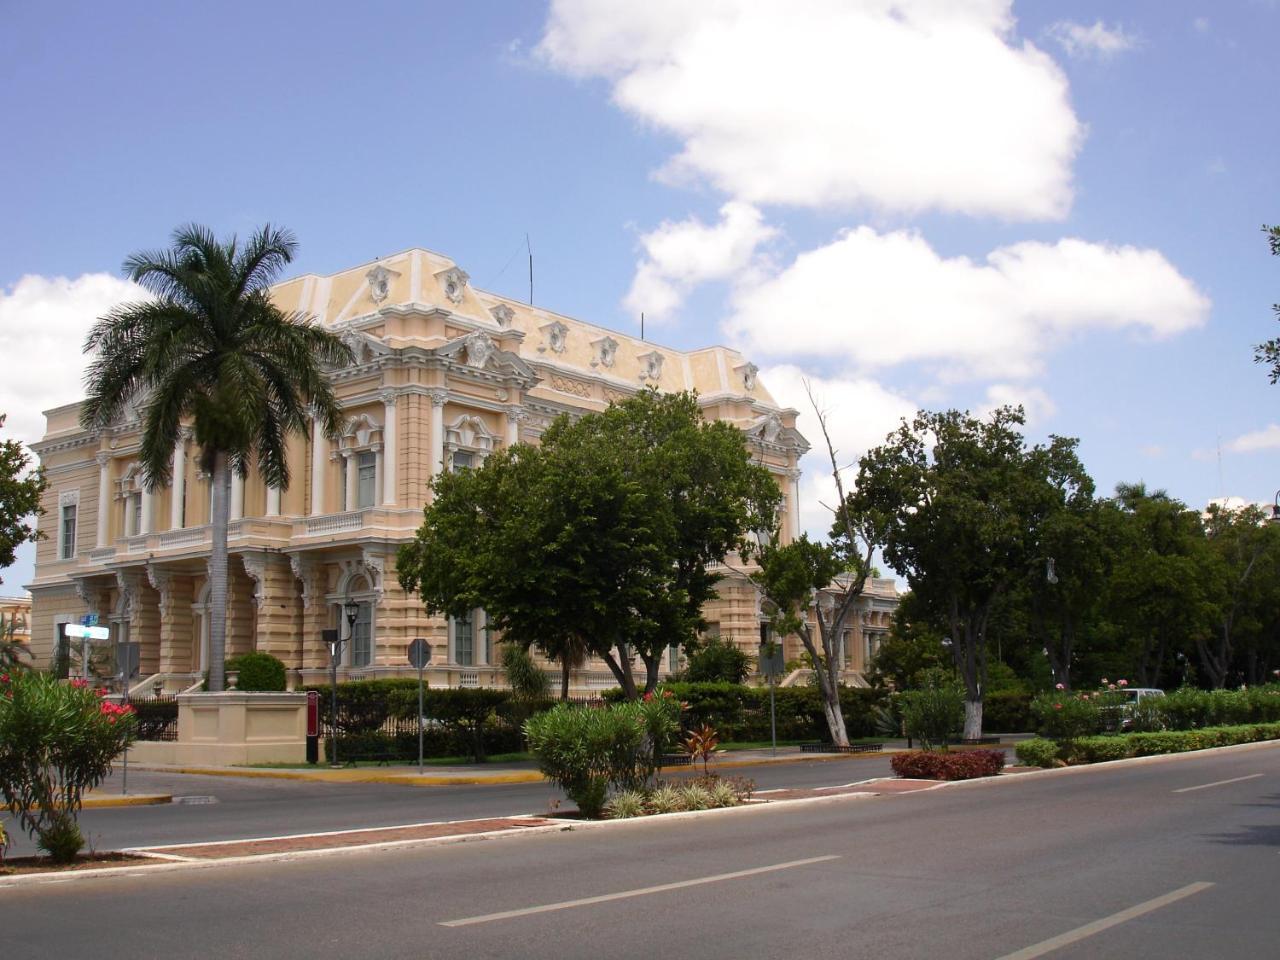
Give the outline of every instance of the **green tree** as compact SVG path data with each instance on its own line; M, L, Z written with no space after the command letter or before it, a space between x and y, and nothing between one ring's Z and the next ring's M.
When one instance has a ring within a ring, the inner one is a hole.
M1117 643L1123 645L1114 660L1143 686L1158 687L1177 653L1193 656L1198 642L1212 630L1218 609L1215 594L1218 582L1211 571L1214 561L1209 553L1201 516L1161 490L1149 491L1143 483L1117 485L1115 502L1122 514L1122 533L1119 548L1108 584L1105 615Z
M1255 345L1255 362L1265 364L1269 367L1269 378L1271 385L1280 382L1280 336ZM1280 256L1280 226L1271 226L1263 225L1262 230L1267 236L1272 256ZM1280 321L1280 303L1271 306L1276 318Z
M49 485L41 469L30 470L30 459L22 444L18 440L6 439L0 443L0 571L14 563L16 548L27 542L33 542L43 537L43 533L29 523L30 518L44 513L39 500ZM4 424L6 417L0 413L0 429Z
M1280 559L1280 534L1259 508L1251 506L1236 511L1216 505L1210 506L1205 524L1208 552L1215 562L1208 567L1208 575L1216 581L1214 629L1195 636L1197 651L1204 670L1213 687L1221 690L1233 675L1244 676L1246 664L1237 656L1240 642L1261 631L1274 593L1272 586Z
M716 636L689 648L686 665L682 679L689 682L718 682L741 684L751 672L752 658L735 644Z
M305 433L313 416L331 433L337 430L341 415L324 368L351 363L351 350L334 335L302 315L283 312L271 301L269 287L293 257L297 244L290 232L265 225L241 247L235 237L221 243L204 227L189 224L174 231L170 250L138 252L125 260L124 272L153 296L151 300L120 305L96 323L86 339L85 351L93 355L86 377L89 392L80 417L85 428L102 429L113 423L127 407L139 408L144 422L139 456L147 489L160 489L171 480L173 448L184 419L192 421L201 467L212 476L212 541L210 565L210 690L221 691L224 682L229 498L232 470L244 476L254 461L267 484L285 489L290 481L285 444L290 433Z
M781 496L769 472L751 462L739 431L729 423L704 421L693 393L663 394L649 389L600 413L554 421L537 448L521 445L492 456L478 469L440 476L416 538L400 550L396 564L402 586L419 593L430 610L456 616L481 606L506 642L538 647L562 666L562 689L566 689L569 664L586 653L602 658L629 698L642 692L632 667L633 655L644 663L644 692L656 687L662 655L671 643L687 644L702 626L701 608L713 596L720 574L711 569L732 551L745 549L748 532L765 526Z
M1001 407L983 421L957 411L939 413L921 412L861 459L856 491L859 500L888 518L883 556L891 567L904 574L928 619L945 624L953 641L952 654L965 687L965 737L980 737L986 671L988 628L998 603L1036 567L1043 571L1048 560L1039 540L1046 521L1072 503L1091 497L1093 487L1076 454L1076 440L1053 437L1049 444L1026 448L1020 429L1025 421L1021 408Z

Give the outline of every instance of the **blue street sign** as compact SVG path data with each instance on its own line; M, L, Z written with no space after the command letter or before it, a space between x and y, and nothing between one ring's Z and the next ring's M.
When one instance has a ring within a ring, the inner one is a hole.
M82 626L90 627L98 625L98 615L95 613L91 613L82 616L80 622Z

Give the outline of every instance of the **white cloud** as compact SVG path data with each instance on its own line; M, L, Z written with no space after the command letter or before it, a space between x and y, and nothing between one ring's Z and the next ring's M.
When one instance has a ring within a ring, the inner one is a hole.
M1032 44L1015 38L1011 0L866 0L793 0L787 4L740 0L663 0L624 4L574 0L554 0L538 53L551 67L576 76L607 78L620 108L680 138L683 148L660 172L669 181L704 179L729 195L750 203L916 212L930 209L1014 219L1065 217L1072 200L1071 167L1084 133L1070 105L1067 79L1052 58Z
M1083 59L1088 58L1107 59L1119 53L1133 48L1137 41L1118 24L1114 27L1108 27L1101 19L1089 26L1065 20L1051 24L1047 32L1063 49L1069 57Z
M995 383L988 386L986 393L986 403L979 413L985 417L998 407L1005 406L1023 406L1028 425L1034 425L1050 418L1056 413L1056 405L1052 399L1043 389L1026 384Z
M0 355L6 359L4 376L0 380L0 413L7 413L3 434L29 443L37 440L46 432L42 410L79 400L84 395L83 374L87 361L81 350L86 334L95 321L118 303L147 298L145 292L130 282L105 273L93 273L73 278L26 275L6 290L0 289Z
M1271 424L1260 430L1244 434L1230 441L1226 446L1227 450L1234 453L1251 453L1266 450L1280 448L1280 425Z
M720 223L708 227L694 217L678 222L666 221L639 239L645 255L639 265L624 304L630 312L661 320L675 313L691 289L701 282L724 279L741 273L752 260L758 246L775 235L777 230L764 224L761 213L751 205L731 200L720 208Z
M859 458L870 448L882 443L903 418L913 418L918 404L868 379L829 379L811 375L793 365L779 365L761 371L761 380L779 404L799 411L797 426L813 447L801 462L801 527L814 535L826 536L833 517L829 508L838 502L828 451L805 386L807 379L819 408L823 412L845 483L851 485Z
M1200 33L1207 33L1210 28L1210 20L1206 17L1198 17L1193 20L1193 26L1196 31Z
M866 226L843 233L829 245L801 254L780 273L746 282L736 290L726 332L746 350L779 358L816 357L852 361L861 372L911 362L931 363L938 375L949 380L972 378L1025 379L1039 372L1044 354L1069 336L1090 329L1140 331L1155 336L1173 335L1203 323L1210 302L1157 251L1064 239L1055 243L1023 242L993 250L983 262L939 256L917 232L903 231L881 234Z

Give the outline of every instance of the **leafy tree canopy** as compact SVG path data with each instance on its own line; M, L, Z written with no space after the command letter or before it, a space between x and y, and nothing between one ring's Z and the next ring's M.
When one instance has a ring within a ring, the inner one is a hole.
M0 571L14 562L16 548L25 542L33 542L44 535L28 522L32 516L44 513L39 502L48 485L42 470L31 470L29 456L21 443L11 438L0 442ZM5 415L0 413L0 428L4 425Z

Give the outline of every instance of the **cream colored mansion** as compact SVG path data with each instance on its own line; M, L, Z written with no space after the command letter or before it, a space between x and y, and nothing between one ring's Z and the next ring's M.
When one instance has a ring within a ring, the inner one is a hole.
M556 415L598 410L649 385L662 390L697 390L705 416L737 424L752 455L775 475L784 494L783 537L796 535L799 459L808 446L795 427L796 411L779 407L744 356L720 346L683 353L476 289L457 265L436 253L415 249L329 276L304 275L273 289L279 307L308 314L339 333L354 350L355 363L331 375L348 418L339 436L295 436L290 443L291 486L268 488L256 475L232 479L227 655L261 649L285 661L294 683L324 679L329 658L320 631L333 626L352 636L343 653L343 675L355 678L408 672L406 645L421 636L434 645L429 681L436 686L502 686L494 644L481 612L457 621L428 616L418 598L401 591L394 570L396 550L420 525L431 479L440 472L478 464L495 449L537 440ZM143 489L137 457L140 423L135 415L100 433L80 428L78 403L47 411L47 435L34 447L50 480L33 584L32 644L39 662L48 664L64 641L63 625L95 612L114 640L140 643L139 689L183 690L198 683L207 663L210 488L188 436L177 443L173 485L154 494ZM730 576L705 612L711 630L755 652L762 623L756 591L741 576ZM892 581L874 581L847 633L844 662L855 683L897 602ZM576 676L578 689L613 686L612 674L596 663ZM361 611L349 632L339 608L353 598ZM798 641L791 640L786 655L798 655Z

